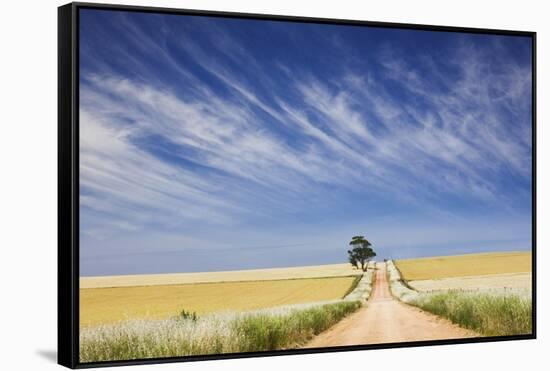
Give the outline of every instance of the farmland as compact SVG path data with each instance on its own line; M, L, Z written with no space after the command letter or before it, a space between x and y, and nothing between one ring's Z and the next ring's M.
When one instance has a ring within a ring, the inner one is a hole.
M171 284L157 284L182 279L179 275L164 277L156 275L149 285L129 286L129 282L148 282L142 277L132 277L124 282L123 276L116 277L114 281L124 284L119 287L100 287L109 281L108 277L100 281L99 287L81 289L80 361L87 362L110 360L225 353L230 352L261 351L299 347L315 336L359 309L370 295L374 266L364 275L343 265L306 267L305 272L300 272L295 268L269 270L267 277L287 277L283 279L262 280L261 270L252 271L217 272L186 275L184 279L195 283ZM244 277L253 278L258 280L237 281ZM228 279L221 282L210 282L214 279ZM299 278L305 275L315 278ZM335 276L321 276L328 273Z
M496 274L477 276L453 277L434 280L426 280L408 281L409 285L420 292L427 292L445 290L475 290L490 291L504 289L512 291L531 290L532 277L531 273Z
M80 362L88 362L136 359L243 352L262 351L291 348L299 346L333 325L343 318L361 307L360 301L339 300L332 302L289 306L251 312L213 314L193 319L173 317L161 320L133 320L114 325L99 326L83 329L80 334Z
M475 331L486 336L499 336L529 334L532 328L532 302L531 298L532 286L531 264L532 254L527 252L507 252L415 259L397 261L395 265L398 270L393 271L395 277L392 282L392 292L400 299L431 313L444 317L461 326Z
M254 281L307 278L336 277L340 277L356 275L360 275L362 273L354 268L349 264L329 264L325 265L276 268L226 271L161 274L122 275L114 276L80 277L80 289L110 287L165 285L217 282Z
M356 278L354 276L340 277L255 281L246 281L165 285L135 286L80 289L80 309L81 327L90 326L132 319L157 319L166 318L177 314L183 309L201 314L223 311L238 311L253 310L291 304L324 301L343 298Z
M397 260L396 265L403 277L406 281L425 280L432 280L450 277L483 276L492 274L517 273L531 272L531 260L532 256L530 252L501 252L497 253L487 253L437 257L413 259Z
M80 354L82 362L93 361L284 349L300 347L314 347L476 337L483 336L530 334L532 326L530 253L489 253L404 260L370 265L366 275L343 264L326 266L282 268L244 271L83 278L80 292L81 310ZM371 296L373 281L377 287Z

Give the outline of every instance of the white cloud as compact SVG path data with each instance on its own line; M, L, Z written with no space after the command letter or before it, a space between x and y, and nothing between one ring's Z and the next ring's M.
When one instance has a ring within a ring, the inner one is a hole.
M417 66L398 58L382 60L386 75L347 69L327 82L314 77L301 78L277 60L276 76L284 66L288 92L279 91L274 77L250 54L227 35L213 44L218 52L233 63L223 65L207 55L195 41L181 36L178 47L231 93L214 91L177 60L169 49L128 21L120 23L136 36L132 44L143 52L153 50L161 62L171 68L188 88L183 96L176 86L151 77L156 75L143 62L135 60L143 79L120 78L110 70L102 74L84 75L81 94L81 156L82 185L89 191L80 199L83 206L122 220L129 214L128 225L119 224L121 229L136 228L154 222L181 223L185 220L202 220L214 223L237 223L242 215L269 213L274 210L296 211L319 191L317 185L351 188L369 195L400 199L445 213L445 198L451 196L481 203L507 203L510 195L500 192L499 185L505 170L525 179L530 176L530 131L528 122L521 122L515 130L500 111L503 105L520 117L530 108L522 102L530 87L529 72L514 65L496 74L487 74L487 57L474 50L461 48L456 81L446 81L437 61L429 57L419 59ZM150 136L170 144L170 155L208 168L202 171L192 171L144 150L136 143ZM236 61L251 67L272 95L267 98L253 89ZM404 94L414 94L416 102L399 100L383 83L387 77L400 86ZM427 66L433 75L426 76L421 72ZM238 59L227 49L235 49Z

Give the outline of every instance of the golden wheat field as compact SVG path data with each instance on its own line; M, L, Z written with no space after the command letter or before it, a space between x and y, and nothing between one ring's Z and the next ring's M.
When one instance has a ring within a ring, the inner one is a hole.
M284 305L330 300L342 298L351 286L355 278L354 276L341 277L275 280L267 281L253 281L202 283L174 285L155 285L80 289L80 327L111 323L123 320L142 318L165 318L176 315L183 309L201 314L219 311L239 311L260 309Z
M345 263L343 264L334 264L277 268L208 272L186 273L158 274L126 275L112 276L80 277L80 288L118 287L127 286L137 286L160 285L217 282L252 281L286 279L308 278L331 277L339 277L355 275L360 275L362 272L352 268L350 264Z
M486 253L436 257L413 259L398 260L394 263L400 271L404 279L408 281L423 280L431 280L452 277L476 276L498 274L521 273L527 273L531 272L531 261L532 257L531 252L500 252L496 253Z

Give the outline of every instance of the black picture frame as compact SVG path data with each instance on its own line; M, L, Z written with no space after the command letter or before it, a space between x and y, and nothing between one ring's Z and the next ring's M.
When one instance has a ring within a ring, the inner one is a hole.
M88 3L72 3L58 7L58 320L58 363L69 368L85 368L103 366L114 366L223 359L331 352L456 344L535 339L537 331L536 242L537 223L536 204L536 32L410 24L321 18L180 9ZM298 349L274 351L224 354L84 363L79 362L79 169L79 17L80 9L98 9L116 11L189 15L200 15L231 18L343 25L372 26L383 28L390 28L467 33L522 36L531 38L532 42L532 219L532 252L533 326L532 334L511 336L493 336L453 340L417 341L402 343L391 343L368 345L336 346L328 348Z

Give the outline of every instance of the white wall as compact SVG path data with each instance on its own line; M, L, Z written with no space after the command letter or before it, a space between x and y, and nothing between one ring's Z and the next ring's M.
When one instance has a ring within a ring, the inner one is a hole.
M0 249L2 256L0 260L0 307L2 323L0 327L1 352L0 365L4 370L46 370L55 368L56 330L56 47L56 7L63 2L50 0L30 1L12 1L2 3L0 28L1 67L0 150ZM348 0L326 1L271 0L267 1L237 0L221 0L139 1L119 1L130 4L277 14L473 27L530 30L538 32L538 178L539 200L538 205L539 339L535 341L510 342L306 355L147 366L140 366L139 370L223 370L228 369L251 370L275 370L288 369L327 370L348 367L370 369L376 368L418 370L446 370L483 369L516 370L534 366L544 358L543 348L549 348L548 271L540 268L549 261L546 249L550 247L547 231L549 226L549 185L550 135L546 120L549 80L545 67L550 65L550 24L545 16L544 1L483 1L477 0L443 1L439 0L367 1Z

